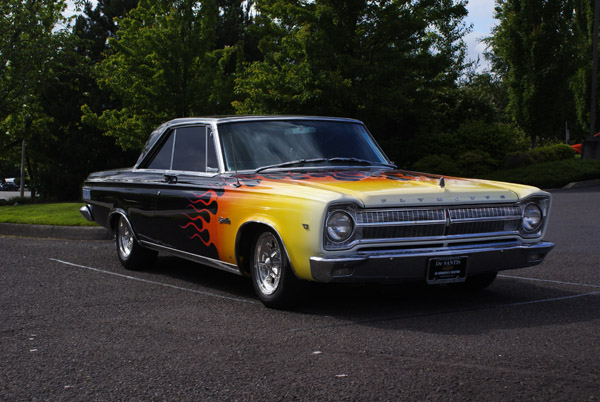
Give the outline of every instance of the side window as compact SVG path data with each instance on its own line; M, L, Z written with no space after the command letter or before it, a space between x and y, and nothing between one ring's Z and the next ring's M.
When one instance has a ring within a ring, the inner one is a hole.
M166 170L170 169L172 160L173 152L173 145L175 134L174 132L170 132L168 140L163 144L161 148L148 165L147 168L152 169Z
M203 126L197 126L195 127L186 127L176 129L176 136L172 166L172 170L206 172L206 128Z
M159 151L147 166L148 169L174 170L181 171L206 172L218 172L218 165L213 135L211 130L204 126L193 126L191 127L184 127L176 129L170 133L168 138Z

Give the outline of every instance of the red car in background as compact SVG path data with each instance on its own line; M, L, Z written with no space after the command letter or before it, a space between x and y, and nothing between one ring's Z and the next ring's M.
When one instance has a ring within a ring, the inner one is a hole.
M577 144L571 145L571 146L576 153L578 154L582 154L582 143ZM594 135L594 137L598 137L600 136L600 132Z

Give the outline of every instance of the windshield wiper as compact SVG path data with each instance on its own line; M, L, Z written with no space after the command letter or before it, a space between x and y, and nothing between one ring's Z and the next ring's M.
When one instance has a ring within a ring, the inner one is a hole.
M300 159L271 165L260 167L255 170L255 174L256 173L269 169L274 168L280 168L289 167L297 165L303 165L311 163L321 163L329 161L325 158L316 158L314 159Z
M396 169L397 167L396 165L392 164L385 163L379 162L375 162L367 160L357 158L349 157L333 157L335 158L331 158L327 159L327 162L348 162L372 166L384 166Z
M356 158L350 157L334 157L332 158L323 158L305 159L301 159L260 167L255 170L255 173L257 173L268 169L289 167L299 165L304 165L314 163L322 163L337 162L350 163L373 166L383 166L392 168L396 169L397 165L377 162Z

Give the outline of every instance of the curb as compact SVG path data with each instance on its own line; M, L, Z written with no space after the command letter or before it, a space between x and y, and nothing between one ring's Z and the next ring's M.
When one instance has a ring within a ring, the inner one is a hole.
M74 240L110 240L112 236L108 229L101 227L87 227L65 226L39 225L25 224L0 223L0 235L25 237L46 238Z
M578 182L574 182L570 183L563 187L563 189L577 188L586 187L600 186L600 179L593 179L595 180L590 180Z

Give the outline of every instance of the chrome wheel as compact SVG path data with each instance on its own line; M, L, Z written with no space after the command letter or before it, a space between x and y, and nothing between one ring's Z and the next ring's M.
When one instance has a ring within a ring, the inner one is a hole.
M127 259L132 252L134 245L134 238L133 233L130 227L125 218L121 217L120 216L119 220L116 233L117 239L116 238L118 251L123 259Z
M125 216L119 216L114 229L115 236L114 237L117 255L123 267L129 270L139 270L147 268L153 264L157 256L157 252L143 247L137 242L133 230Z
M272 295L278 289L282 274L283 264L281 249L278 241L271 232L263 232L256 241L253 265L256 274L254 278L257 286L261 293L265 295Z

